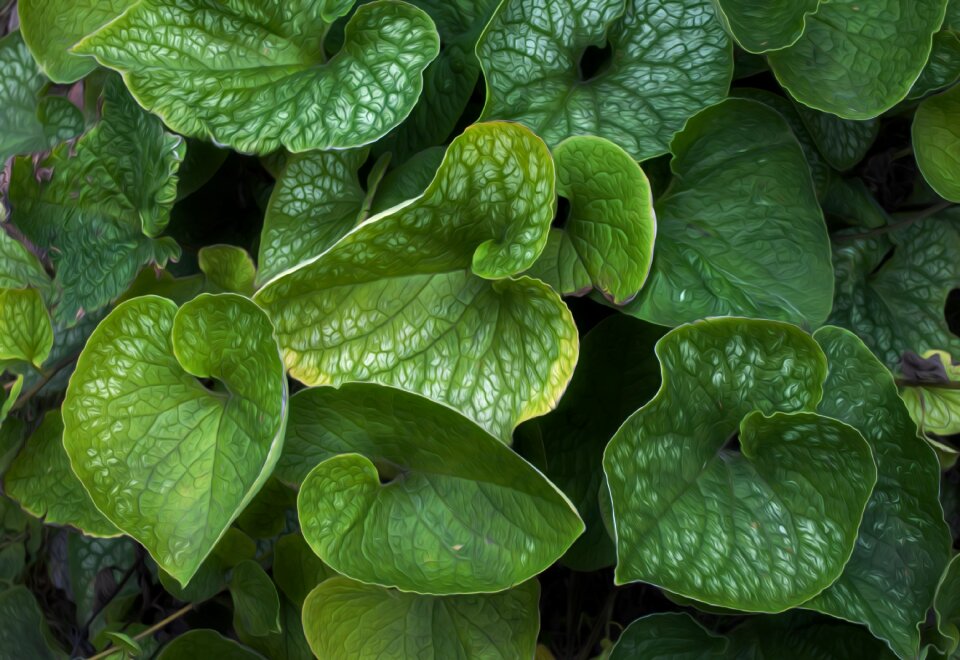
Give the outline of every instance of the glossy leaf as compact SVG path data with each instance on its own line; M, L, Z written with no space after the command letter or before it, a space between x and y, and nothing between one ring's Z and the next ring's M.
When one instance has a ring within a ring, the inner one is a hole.
M931 51L933 34L939 29L943 19L947 0L876 0L866 3L861 0L832 0L821 3L817 12L807 18L805 31L798 41L790 47L769 54L770 65L780 83L800 102L813 108L849 119L870 119L883 113L905 98L922 71Z
M331 22L349 10L352 2L320 3L296 0L268 10L255 0L234 0L213 4L200 0L141 0L122 16L74 46L74 53L94 55L101 64L120 71L136 99L179 133L213 140L243 152L268 153L282 146L293 152L362 146L380 138L409 114L422 90L422 71L438 54L439 40L433 21L422 11L398 0L382 0L360 6L347 24L343 49L325 62L322 40Z
M520 457L470 420L447 407L411 393L373 384L344 384L340 389L316 388L299 393L292 399L290 427L278 475L302 483L297 505L304 537L319 557L336 572L364 582L430 594L496 592L521 583L548 567L568 549L584 527L569 499Z
M33 594L24 586L15 586L0 593L0 647L7 658L28 658L32 660L58 660L66 658L66 654L52 646L46 622Z
M452 143L433 182L421 196L368 220L318 257L267 284L254 297L274 321L290 375L309 385L336 384L349 381L371 381L406 388L453 406L502 439L508 439L515 424L553 409L571 375L578 342L568 308L546 285L528 278L508 279L530 267L543 249L554 210L554 167L544 144L522 126L500 122L474 125Z
M206 629L195 629L178 636L163 647L158 655L156 660L195 660L199 658L215 658L219 660L263 660L262 656L230 639L224 637L215 631Z
M960 433L960 390L953 384L960 383L960 365L954 364L951 355L943 351L928 351L920 358L930 376L921 381L915 381L911 386L904 386L901 390L901 395L913 419L921 433L931 433L944 436Z
M956 86L944 93L925 99L918 108L915 116L912 133L914 150L918 166L927 182L941 197L954 202L960 202L960 87Z
M53 332L50 317L39 293L34 289L0 289L0 360L22 360L39 368L47 358L53 345Z
M235 566L229 583L234 612L234 625L237 630L242 630L247 634L257 637L280 632L280 601L276 587L261 566L253 560L246 560Z
M304 627L309 644L315 655L321 658L348 657L360 660L467 658L513 659L533 657L539 625L539 585L533 580L509 590L494 594L438 597L405 593L358 583L341 576L325 581L311 592L304 605Z
M254 304L240 296L225 294L216 296L202 295L178 309L167 299L146 296L119 305L97 328L81 354L64 403L64 442L74 470L96 504L112 523L144 545L160 566L185 586L230 524L265 482L281 450L287 399L286 382L270 322ZM209 391L198 378L216 378L222 384Z
M806 17L817 10L821 0L778 0L761 4L745 0L715 0L721 17L732 35L745 50L754 53L762 53L783 48L793 44L799 39L804 30Z
M509 0L503 2L489 23L477 47L487 86L487 97L482 118L522 121L553 147L573 135L597 135L620 145L638 161L666 152L671 139L689 117L726 96L732 74L732 49L711 0ZM586 80L579 64L585 49L607 43L612 51L608 65Z
M632 660L642 658L646 660L700 660L704 658L722 658L728 643L723 637L711 634L687 614L670 612L646 616L636 620L625 628L609 656L609 660Z
M949 641L948 654L953 654L960 643L960 563L956 556L949 563L938 585L934 605L939 632Z
M626 421L607 446L603 464L612 497L618 555L616 582L644 581L707 604L747 611L780 611L804 602L835 581L850 556L867 500L877 477L870 448L856 429L810 412L819 399L827 365L817 343L793 326L769 321L715 319L684 326L669 333L656 345L664 382L656 397ZM727 446L738 433L741 452Z
M771 109L751 100L731 99L706 110L691 119L671 144L673 183L657 202L658 236L650 278L636 300L626 307L627 312L650 322L672 326L708 316L742 315L790 321L817 328L829 313L832 296L832 274L827 233L804 155L785 120Z
M198 253L199 267L206 277L209 287L216 292L230 292L248 296L252 295L254 288L254 282L256 275L256 268L250 255L242 248L230 245L213 245L202 248Z

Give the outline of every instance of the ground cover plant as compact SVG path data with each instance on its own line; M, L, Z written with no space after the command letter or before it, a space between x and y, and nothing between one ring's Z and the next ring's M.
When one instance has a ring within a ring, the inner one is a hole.
M359 659L960 658L960 443L960 0L0 0L0 478L0 659L94 658Z

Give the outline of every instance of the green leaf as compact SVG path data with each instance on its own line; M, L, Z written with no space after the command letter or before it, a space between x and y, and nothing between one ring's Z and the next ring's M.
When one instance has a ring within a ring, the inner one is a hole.
M92 58L71 53L69 49L83 38L112 20L133 4L136 0L23 0L18 2L17 11L24 40L43 71L54 81L60 83L71 83L84 77L96 68L96 63Z
M795 106L798 113L821 154L832 167L841 171L849 170L862 160L876 139L880 129L880 121L875 119L859 121L843 119L832 114L812 109L796 102Z
M954 26L949 28L945 22L942 30L934 35L932 50L928 61L920 76L914 84L907 99L918 99L952 85L960 79L960 21ZM953 0L950 6L957 3ZM950 10L948 7L948 20Z
M960 383L960 365L955 365L950 354L943 351L932 350L924 353L921 359L929 369L936 373L936 377L902 387L901 395L912 418L923 434L930 433L945 436L960 433L960 391L955 384Z
M149 296L122 303L98 326L81 354L64 403L64 443L73 468L99 509L120 529L141 542L162 568L185 586L228 527L266 481L281 451L287 401L286 381L270 322L252 302L234 294L202 295L179 308L167 299ZM203 377L219 380L212 391L199 382Z
M202 0L141 0L116 20L79 42L73 52L94 55L101 64L120 71L136 99L178 133L212 140L243 152L268 153L282 146L294 152L363 146L380 138L409 115L422 90L422 72L439 52L439 39L432 20L423 11L397 0L382 0L360 6L347 23L343 48L327 62L324 57L323 40L331 22L348 11L353 3L344 1L316 3L309 0L292 0L268 10L257 0L231 0L211 4Z
M624 630L610 654L609 660L632 660L642 658L646 660L700 660L704 658L723 658L728 643L725 639L709 632L687 614L676 612L649 615L636 620Z
M39 369L50 353L53 343L53 330L49 314L38 291L34 289L0 289L0 360L21 360L31 364Z
M67 569L71 595L76 607L76 622L82 626L94 615L98 599L99 575L105 571L118 583L124 573L132 567L137 560L137 550L134 542L126 538L107 539L91 537L76 533L67 536ZM132 577L120 591L119 597L140 593L140 587Z
M420 152L386 174L378 187L372 204L371 213L378 214L401 203L421 195L433 179L443 159L445 151L444 147L436 146Z
M748 619L729 634L730 639L729 656L744 660L779 660L785 658L792 660L835 660L841 658L869 658L879 660L892 660L893 656L883 643L870 636L864 628L808 612L795 611L777 616L755 616Z
M948 655L954 654L960 644L960 562L956 556L950 561L937 587L934 605L939 632L949 641Z
M215 631L206 629L196 629L187 632L177 637L163 647L158 655L156 660L196 660L200 658L215 658L219 660L264 660L261 655L221 635Z
M256 554L256 545L252 539L240 530L232 528L228 528L213 550L205 559L186 587L183 587L171 576L160 568L159 578L163 588L180 601L201 602L211 598L227 587L227 573L235 566L243 561L253 559Z
M319 557L336 572L364 582L430 594L495 592L519 584L550 566L585 529L569 499L513 451L456 411L414 394L373 384L344 384L340 389L318 388L302 391L292 398L290 426L278 475L302 483L297 506L304 537Z
M14 164L10 193L15 223L31 242L50 251L56 271L55 284L62 295L54 314L55 322L75 320L78 315L95 311L120 295L130 284L143 264L162 264L179 256L179 249L171 238L151 239L164 230L176 192L176 173L184 153L183 138L164 132L160 121L139 109L114 76L105 87L103 119L74 144L61 144L35 168L28 158L18 158Z
M578 340L569 310L549 287L529 278L507 279L529 268L543 249L554 210L554 166L544 143L520 125L497 122L471 126L451 144L433 182L421 196L368 220L320 256L265 285L254 297L274 321L290 375L308 385L337 384L349 381L371 381L415 391L455 407L505 441L517 423L553 409L572 372Z
M732 98L693 117L671 143L673 183L657 202L658 237L651 274L639 297L625 308L628 313L657 324L673 326L709 316L742 315L789 321L817 328L829 314L832 295L832 270L827 232L804 155L785 120L778 113L756 102Z
M0 224L0 288L17 288L34 287L44 292L49 288L50 279L36 255L28 250L24 245L9 235L2 224ZM0 223L5 222L5 211L0 209Z
M710 0L511 0L501 3L476 47L487 84L487 96L482 118L514 120L528 125L552 147L572 135L594 135L614 141L639 161L666 152L671 139L689 117L726 97L733 70L732 47ZM608 65L586 80L579 64L585 50L606 44L613 50Z
M0 109L0 124L5 128L0 134L0 163L15 154L38 152L52 147L59 142L78 135L83 129L83 118L78 109L65 98L41 95L48 82L40 71L23 41L20 32L13 32L0 40L0 67L4 72L0 84L0 98L5 99Z
M0 593L0 647L5 657L11 658L37 660L58 660L67 656L61 651L53 648L49 640L50 634L42 613L32 593L25 586L15 586Z
M315 586L336 574L317 557L305 540L302 534L296 533L279 538L274 548L273 576L278 588L293 604L300 608L308 594Z
M650 185L644 173L631 156L616 145L602 138L592 137L573 137L562 142L554 151L558 180L556 193L570 201L570 211L562 230L551 232L559 235L550 242L559 242L558 256L542 264L540 259L528 273L550 284L562 294L582 293L585 286L594 287L616 304L623 304L634 297L646 281L653 256L656 222ZM563 276L570 271L583 273L587 279L583 282Z
M420 658L484 658L497 659L532 658L535 652L539 621L538 605L540 588L535 579L497 594L438 597L399 592L336 577L323 582L310 593L304 605L303 620L307 639L315 655L320 658L347 657L358 660Z
M880 228L892 223L892 219L870 192L863 179L856 177L832 176L821 198L821 205L828 220L837 220L844 224L864 228Z
M816 11L820 4L820 0L776 0L759 4L750 0L715 0L721 17L731 34L746 51L754 53L763 53L784 48L793 44L799 39L805 28L806 17Z
M242 643L263 654L266 658L286 660L313 660L314 656L311 652L304 633L300 608L291 604L286 598L280 597L281 631L263 636L252 636L242 629L237 629L237 634Z
M663 384L656 397L627 420L605 449L604 466L612 498L618 554L615 582L644 581L707 604L747 611L781 611L808 600L836 580L851 554L864 509L877 476L869 447L857 430L838 421L809 412L819 399L826 370L825 358L813 339L793 326L770 321L718 318L677 328L658 342L656 352L662 366ZM739 432L740 451L728 445Z
M826 327L813 335L827 356L829 372L818 411L856 427L871 446L877 465L877 483L866 508L854 552L839 578L825 591L805 606L843 619L866 624L874 636L886 640L900 657L917 657L920 643L919 624L924 621L940 576L949 558L951 539L939 501L940 470L936 455L916 433L916 428L900 398L892 376L855 335L840 328Z
M131 654L135 657L139 656L144 651L139 643L129 635L119 632L108 631L104 633L104 637L110 641L116 647Z
M833 312L827 322L854 331L889 369L898 370L903 354L908 351L921 354L929 350L945 350L953 354L960 354L960 340L949 330L943 311L949 292L960 285L960 262L955 258L960 252L960 212L946 211L934 217L907 224L896 230L878 235L846 237L842 233L834 237L833 259L836 276L836 293Z
M876 0L866 3L861 0L832 0L821 4L817 12L807 18L805 31L798 41L790 47L768 54L770 65L780 83L804 105L848 119L870 119L883 113L905 98L922 71L931 51L933 34L940 28L947 0Z
M209 288L215 292L230 292L248 296L252 295L254 288L254 282L256 275L256 267L247 251L240 247L229 245L222 244L202 247L198 253L199 267L206 277Z
M280 601L276 587L261 566L253 560L246 560L235 566L229 583L234 612L234 628L242 631L246 634L257 637L280 632Z
M654 395L659 384L659 367L652 349L664 330L618 313L605 320L587 334L583 340L579 361L570 385L556 410L543 417L528 421L516 429L516 449L532 462L575 503L587 530L563 557L563 564L582 571L596 570L615 563L615 549L601 519L598 491L606 492L602 466L603 451L607 443L627 417ZM538 454L544 457L542 463L534 459Z
M916 110L912 131L913 145L917 163L928 184L942 197L954 202L960 202L960 86L955 86L949 90L924 100Z
M24 448L11 465L4 478L5 494L18 501L25 510L49 524L71 525L89 536L106 537L118 536L121 532L104 517L94 505L77 476L71 471L70 464L62 442L63 432L63 422L59 410L47 411L41 424L28 440Z
M277 536L285 529L287 520L287 512L295 512L296 504L296 493L288 486L272 476L237 519L236 523L238 527L254 538L267 539Z

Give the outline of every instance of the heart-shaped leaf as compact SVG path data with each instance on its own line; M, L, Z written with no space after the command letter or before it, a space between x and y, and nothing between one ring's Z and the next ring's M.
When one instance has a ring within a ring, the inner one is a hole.
M47 358L53 345L53 331L49 314L38 291L34 289L0 289L0 361L15 360L27 362L39 368Z
M927 182L941 197L954 202L960 202L960 87L956 86L947 91L924 100L918 108L914 120L912 132L914 150L918 166Z
M732 49L711 0L505 0L491 19L477 47L487 86L487 97L482 118L522 121L553 147L572 135L595 135L609 139L641 161L666 151L671 139L690 116L725 97L732 75ZM586 50L607 46L611 52L597 72L583 72L580 65Z
M326 61L322 42L331 22L351 9L353 1L317 2L310 0L289 0L269 9L258 0L233 0L211 3L201 0L141 0L119 18L83 40L73 52L94 55L100 63L121 72L136 99L179 133L213 140L244 152L268 153L282 146L293 152L362 146L381 137L408 116L422 90L422 72L439 52L439 40L433 21L422 10L397 0L382 0L361 5L347 22L343 49Z
M411 393L372 384L346 384L339 389L315 387L293 397L287 447L277 471L284 478L302 484L297 502L304 537L320 558L337 572L362 581L421 593L442 594L491 592L509 588L539 573L561 556L585 528L571 503L561 492L507 446L452 409Z
M762 3L757 3L752 0L715 0L721 17L736 40L746 51L754 53L763 53L783 48L791 45L799 39L804 30L806 17L817 10L821 0L775 0Z
M120 304L94 331L81 354L64 402L64 442L74 470L98 507L113 524L143 544L162 568L185 586L229 526L266 480L280 454L287 402L286 380L269 319L252 302L234 294L201 295L178 309L169 299L147 296ZM214 378L220 382L210 390L197 379Z
M825 357L813 339L792 325L769 321L738 319L715 319L680 327L662 338L655 349L662 366L663 384L656 397L627 420L608 445L603 461L612 499L618 554L616 582L644 581L707 604L747 611L780 611L800 604L820 592L838 578L853 550L863 512L877 477L870 447L857 430L839 421L810 412L819 400L826 371ZM730 444L739 432L739 450Z

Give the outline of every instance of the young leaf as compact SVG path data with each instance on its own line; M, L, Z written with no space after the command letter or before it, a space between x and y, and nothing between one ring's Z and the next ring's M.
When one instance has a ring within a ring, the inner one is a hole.
M196 660L200 658L206 658L224 660L263 660L262 656L230 639L224 637L215 631L206 629L195 629L178 636L163 647L157 656L157 660Z
M539 625L539 584L534 580L497 594L437 597L399 592L336 577L323 582L310 593L304 605L304 627L310 647L318 658L348 657L353 658L475 658L508 659L533 657Z
M67 536L67 573L70 589L76 608L76 622L83 627L93 616L101 598L99 576L103 573L107 573L117 582L117 586L120 590L119 597L140 593L140 588L135 579L128 579L125 585L119 586L120 578L137 562L137 545L129 538L93 538L76 532Z
M671 144L674 181L657 203L658 236L651 274L641 293L625 309L631 314L654 323L672 326L710 316L742 315L794 322L809 327L818 327L829 314L833 286L829 239L804 155L785 120L778 113L754 101L731 98L694 116Z
M746 51L753 53L763 53L780 49L791 45L799 39L804 30L807 16L816 11L822 0L776 0L759 4L751 0L715 0L721 17L731 34Z
M362 146L378 139L408 116L422 90L422 72L439 52L439 37L428 14L402 1L384 0L361 5L347 23L343 48L327 62L324 57L323 38L333 21L350 10L353 1L319 2L291 0L269 8L256 0L230 0L214 3L197 0L142 0L117 19L74 46L74 53L94 55L101 64L120 71L136 99L178 133L212 140L243 152L266 154L282 146L293 152Z
M627 420L608 445L603 460L612 500L618 553L616 582L644 581L707 604L747 611L781 611L808 600L836 580L850 556L867 501L877 477L870 448L858 431L838 421L809 412L819 400L826 371L825 358L814 340L793 326L770 321L716 318L675 329L658 342L656 352L662 366L663 385L655 398ZM727 446L738 433L741 451Z
M49 314L38 291L34 289L0 289L0 361L19 360L34 365L38 370L48 356L53 345L53 331Z
M625 629L610 653L609 660L632 660L642 658L646 660L700 660L704 658L723 658L729 641L707 631L687 614L675 612L648 615L636 620Z
M64 403L64 442L74 470L100 510L120 529L142 543L161 567L185 586L228 527L266 481L281 451L287 401L286 380L270 322L251 301L233 294L202 295L179 308L167 299L149 296L122 303L98 326L81 354ZM199 378L217 378L221 383L212 391L200 383Z
M960 202L960 86L955 86L947 91L924 100L918 108L914 120L912 132L914 150L918 166L927 182L941 197L954 202Z
M476 47L488 88L482 118L519 121L530 127L552 147L572 135L597 135L620 145L638 161L666 152L671 138L693 114L726 97L733 70L732 47L710 0L505 0L494 15ZM605 46L610 49L609 61L594 74L582 72L580 64L586 50Z
M577 336L569 311L552 289L530 278L506 279L529 268L542 251L554 211L554 166L544 143L521 125L498 122L473 125L452 143L433 182L421 196L366 221L323 254L267 284L254 297L274 321L290 375L309 385L336 384L348 381L372 381L412 390L453 406L505 441L517 423L553 409L571 374L577 350Z
M279 476L302 483L297 504L304 537L319 557L335 571L361 581L426 594L482 593L503 590L533 577L561 556L585 528L568 498L514 452L457 411L414 394L374 384L344 384L340 389L318 388L302 391L292 398L290 428Z
M199 267L206 277L209 288L215 292L230 292L248 296L253 294L256 275L256 268L250 255L242 248L230 245L214 245L201 248L198 253Z
M235 566L229 583L234 612L234 628L257 638L280 632L280 601L276 586L260 565L253 560L246 560Z

